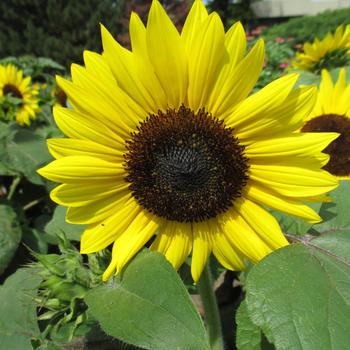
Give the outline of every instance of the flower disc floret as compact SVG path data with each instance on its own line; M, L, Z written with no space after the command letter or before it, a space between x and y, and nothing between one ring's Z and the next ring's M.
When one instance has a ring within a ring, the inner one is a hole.
M182 105L179 110L168 110L164 113L160 111L157 115L152 115L139 125L138 130L127 143L128 152L125 156L128 175L126 179L131 183L130 189L141 206L160 217L181 222L199 222L216 216L220 213L225 212L241 194L242 189L246 183L248 178L247 172L248 168L247 159L244 155L244 148L233 134L231 128L225 128L223 121L216 120L203 109L199 110L197 114Z

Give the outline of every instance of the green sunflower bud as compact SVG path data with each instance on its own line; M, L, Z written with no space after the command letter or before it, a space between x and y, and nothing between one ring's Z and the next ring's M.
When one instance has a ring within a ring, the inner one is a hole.
M59 247L61 254L41 254L32 252L37 261L34 265L42 279L36 299L39 311L38 319L45 335L49 339L60 339L64 338L68 341L74 336L74 332L79 325L87 318L87 306L84 301L84 297L89 290L101 283L101 277L108 261L109 257L105 258L105 253L92 254L85 263L78 250L63 236L59 234ZM65 331L70 328L70 333Z

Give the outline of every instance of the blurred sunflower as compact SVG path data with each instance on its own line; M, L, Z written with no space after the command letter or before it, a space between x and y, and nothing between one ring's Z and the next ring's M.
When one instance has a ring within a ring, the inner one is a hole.
M200 0L195 1L180 35L160 4L155 0L151 7L146 28L134 12L130 20L131 51L120 46L106 29L102 27L103 54L84 52L85 67L72 65L72 83L59 77L58 82L74 106L74 110L58 107L53 110L58 127L70 138L48 140L48 147L56 160L39 170L40 175L61 184L51 192L51 199L68 207L67 222L89 224L81 239L81 253L93 253L113 244L112 260L103 277L106 281L114 272L118 272L146 243L151 244L150 249L160 252L177 268L192 254L191 272L194 280L198 280L208 257L212 252L224 267L235 270L245 269L244 258L257 262L272 251L288 244L276 220L261 205L268 206L313 222L320 222L320 216L303 203L337 187L337 180L322 168L330 157L320 151L338 136L334 133L295 133L305 116L309 114L315 102L315 87L292 89L298 77L295 73L276 80L254 95L248 96L257 81L264 62L264 44L260 39L247 55L245 33L241 23L235 23L226 34L219 16L215 12L209 15Z
M303 53L297 53L295 60L291 63L293 68L320 73L322 69L330 69L344 66L350 63L350 24L345 27L341 25L336 28L335 34L328 32L324 39L320 40L317 37L312 43L308 42L303 45Z
M301 130L303 132L336 132L340 134L338 138L328 145L324 152L330 155L330 161L323 167L329 172L341 179L350 179L350 85L346 81L346 72L344 68L339 71L339 75L336 84L333 83L330 73L326 70L322 70L322 77L315 106L310 115L305 118L305 123Z
M23 77L23 71L16 68L14 65L9 64L7 65L0 65L0 97L9 97L13 99L17 102L13 117L15 117L17 123L22 126L25 125L30 125L31 120L35 119L37 113L40 109L36 96L38 95L38 87L31 86L31 77Z

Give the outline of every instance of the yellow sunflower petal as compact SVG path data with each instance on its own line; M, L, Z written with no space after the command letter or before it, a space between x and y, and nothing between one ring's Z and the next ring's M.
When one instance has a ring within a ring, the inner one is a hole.
M121 207L112 215L107 218L103 221L89 226L84 232L81 238L81 243L80 252L83 254L87 254L95 252L105 248L117 239L125 231L141 210L141 209L133 198L126 203L121 203Z
M215 238L213 241L213 253L216 258L220 263L221 265L230 270L236 271L240 271L245 270L245 265L242 256L238 252L240 250L236 249L221 231L218 231L215 236Z
M192 248L192 244L193 238L191 228L191 226L185 223L176 223L176 227L170 243L165 255L168 261L172 264L175 269L178 269L184 262L190 253Z
M187 85L187 60L184 45L176 28L158 1L159 0L153 0L149 14L146 31L147 45L149 56L157 76L168 99L168 106L171 108L178 108L181 104L185 102Z
M66 218L66 222L73 224L94 224L102 221L113 215L116 211L120 210L125 203L130 199L130 192L126 190L120 190L108 196L104 197L97 197L89 202L90 203L85 203L80 206L70 206L67 211Z
M103 56L94 52L89 51L85 50L83 54L85 66L88 72L96 78L105 84L105 86L113 87L114 88L117 84L117 82L113 75L111 70Z
M144 77L143 78L142 82L148 92L151 99L152 109L150 112L157 113L159 109L164 110L167 108L167 99L164 91L154 71L150 69L151 64L147 50L147 44L146 29L141 20L136 13L132 13L130 20L130 37L135 63L135 68L140 76Z
M107 161L114 162L124 162L123 153L117 149L103 145L99 143L89 140L67 139L63 138L51 139L47 140L48 148L50 152L56 159L69 156L90 156L102 159Z
M50 192L50 196L53 201L61 205L67 206L78 207L86 205L102 198L108 197L121 191L128 189L129 184L121 181L120 182L116 181L116 183L96 183L92 182L75 184L63 184L58 186Z
M54 182L69 183L73 183L101 181L113 182L125 175L125 171L122 164L117 164L89 156L71 156L58 159L52 162L48 165L38 170L39 174Z
M118 273L133 256L146 244L155 233L159 226L161 221L153 215L144 211L140 211L136 218L134 219L124 233L118 237L115 241L116 249L116 272Z
M92 73L83 67L73 64L71 67L71 72L73 83L83 88L84 90L90 92L85 96L90 96L91 100L97 101L98 99L101 109L104 109L110 120L114 121L118 121L119 126L124 126L128 131L133 130L135 131L139 122L145 118L146 114L145 110L142 108L122 90L119 87L115 81L113 82L106 80L101 81L101 77L97 77ZM84 104L83 109L90 111ZM76 101L76 97L72 95L73 101Z
M124 151L124 139L114 133L104 124L87 116L67 108L57 107L53 107L53 114L57 125L64 134L72 138L89 140L94 142L96 140L103 145L112 147Z
M316 169L308 169L299 167L282 165L256 165L254 164L250 166L250 178L254 181L274 190L284 196L291 197L299 197L316 196L330 191L338 186L338 182L335 177L331 175L327 172Z
M340 135L336 133L301 133L297 134L292 134L285 137L273 138L268 138L270 139L255 142L246 146L245 153L249 159L253 159L268 158L273 161L275 157L282 157L287 158L291 156L315 156L322 151L334 140Z
M225 213L225 215L222 215L222 220L221 224L225 237L230 243L234 247L242 254L250 260L255 263L271 252L271 248L263 241L251 227L243 218L239 212L234 209L230 209L230 211Z
M174 221L166 221L168 222L163 222L162 227L161 225L160 231L154 241L150 247L150 250L155 251L156 251L165 255L166 252L170 245L174 235L176 234L176 222Z
M242 198L235 206L237 210L252 229L253 231L257 233L264 242L273 250L280 248L289 244L284 236L277 221L273 216L260 206L253 202L247 199Z
M214 94L211 95L208 104L208 108L213 115L221 119L226 119L231 115L237 104L246 98L253 88L256 83L261 72L264 60L264 42L260 39L248 54L233 70L231 74L227 76L223 83L221 78L218 87L214 89Z
M312 209L306 205L301 203L296 200L274 193L273 190L257 184L253 182L247 189L246 193L246 197L262 205L266 205L270 207L291 215L293 215L304 219L311 223L317 223L322 220L320 216Z
M333 82L329 72L327 70L323 70L322 73L322 77L319 90L319 97L323 102L323 114L330 114L334 107L333 104Z
M116 134L118 134L123 137L128 137L130 133L133 129L123 121L123 114L117 113L113 106L109 101L109 99L95 94L90 90L59 77L56 78L58 84L67 95L77 111L87 115L93 116L100 121L103 121Z
M249 140L266 138L279 133L285 133L295 131L302 125L304 117L309 114L313 107L316 99L315 87L303 87L292 91L285 100L275 100L275 105L269 105L267 96L266 104L254 103L254 95L246 99L237 109L233 115L231 121L228 125L232 127L236 128L236 135L242 140ZM249 99L252 104L248 105Z
M152 111L153 109L153 101L152 97L145 87L144 84L143 77L137 74L136 63L133 53L122 47L112 36L105 27L101 25L101 32L103 48L104 49L103 56L106 60L119 86L141 107L147 112Z
M212 13L201 25L201 29L197 33L196 38L192 41L192 45L188 53L189 57L188 70L189 77L188 94L188 100L189 106L193 111L197 112L199 108L203 107L205 104L219 72L220 65L222 58L225 53L224 46L225 35L223 25L219 17L216 13Z
M213 232L210 227L209 222L205 221L207 222L195 223L192 225L193 229L193 247L192 251L191 272L192 277L195 283L198 281L205 266L207 260L212 250L212 239L214 239L215 231Z
M243 58L246 48L246 37L244 29L241 23L237 21L230 29L226 34L225 39L225 45L228 54L228 58L226 58L227 62L223 62L224 64L221 70L213 87L210 98L210 102L208 105L208 110L213 111L213 105L222 93L222 90L228 80L230 80L235 72L234 71L237 65Z
M184 43L187 54L189 54L198 34L201 29L202 24L208 16L206 8L201 0L195 0L192 6L184 24L181 34L181 38Z
M117 247L115 243L113 244L112 253L112 258L110 263L107 268L103 274L102 279L104 282L108 281L109 278L114 274L116 269L116 265L117 253L116 254Z

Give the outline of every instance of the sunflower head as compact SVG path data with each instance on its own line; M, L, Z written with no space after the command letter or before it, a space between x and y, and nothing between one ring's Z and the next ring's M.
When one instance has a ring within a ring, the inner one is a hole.
M338 181L322 168L329 158L321 151L337 137L337 133L296 133L306 115L310 113L315 101L315 87L293 88L298 76L293 73L277 80L255 94L250 95L264 64L264 43L260 40L247 54L245 33L241 23L236 23L226 33L217 13L208 14L201 0L195 0L180 34L158 1L153 0L146 27L134 12L130 20L131 51L123 48L102 25L103 54L84 52L85 67L72 65L72 82L58 77L58 82L75 108L54 107L55 122L68 138L48 140L48 148L56 160L38 171L42 176L61 184L50 193L55 202L68 207L66 220L71 223L83 223L89 225L81 237L81 252L86 254L98 251L112 244L112 260L103 277L106 281L112 274L119 271L145 245L163 254L176 269L192 254L191 273L196 282L199 278L206 261L211 252L227 269L244 270L246 259L256 262L272 251L288 244L275 218L264 209L265 205L314 222L320 221L320 217L304 203L336 187Z
M295 59L292 63L292 67L303 70L311 71L316 73L320 73L322 69L330 69L344 66L350 64L350 25L345 26L341 25L336 30L334 34L329 32L322 40L316 38L313 43L308 42L303 45L303 52L297 54Z
M336 132L340 134L338 138L328 145L324 152L330 155L330 161L323 167L329 172L341 179L350 179L350 85L347 81L346 76L346 71L344 68L339 71L338 81L334 84L330 74L327 70L322 70L322 77L318 92L317 101L314 108L309 115L305 118L305 122L301 130L303 132Z
M0 65L0 115L3 120L15 120L20 125L30 125L31 120L35 119L37 112L40 110L37 97L38 93L38 88L31 85L31 77L23 77L23 71L16 68L14 65L9 64L7 65Z

